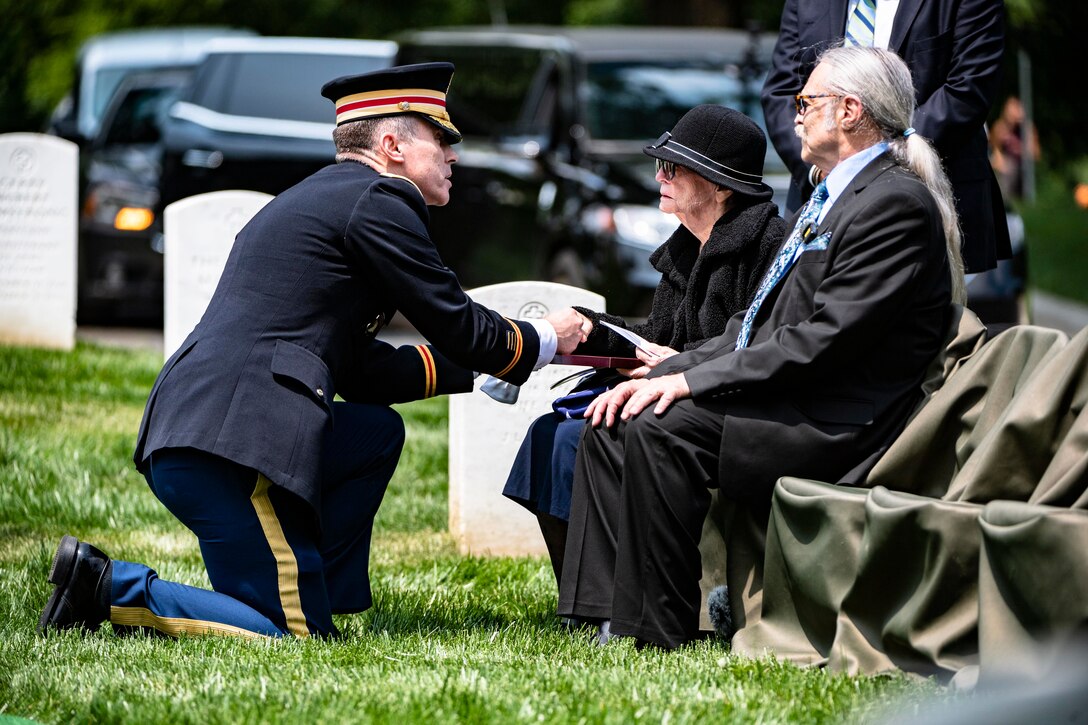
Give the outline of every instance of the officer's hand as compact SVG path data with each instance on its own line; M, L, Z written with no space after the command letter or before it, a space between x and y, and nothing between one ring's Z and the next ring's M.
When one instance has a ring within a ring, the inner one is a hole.
M565 355L571 353L579 344L587 339L589 333L592 329L592 324L589 320L572 308L568 308L551 314L545 318L555 329L557 336L557 353Z

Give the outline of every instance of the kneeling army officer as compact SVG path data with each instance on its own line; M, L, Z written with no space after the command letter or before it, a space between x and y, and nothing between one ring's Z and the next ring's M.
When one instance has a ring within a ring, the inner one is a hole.
M535 321L510 320L470 300L429 239L427 206L448 203L458 131L446 111L445 100L454 69L450 63L425 63L335 79L321 93L336 104L336 162L276 197L240 231L214 295L201 321L159 373L147 403L133 459L158 499L196 535L214 592L162 580L146 565L111 559L91 545L65 535L55 555L48 580L57 585L42 614L39 628L95 627L107 619L116 626L146 627L167 634L336 636L332 614L359 612L371 606L368 561L373 521L401 453L404 424L388 404L472 389L473 369L518 385L558 352L570 352L583 338L580 315L569 309ZM376 332L399 310L431 344L396 348L375 339Z

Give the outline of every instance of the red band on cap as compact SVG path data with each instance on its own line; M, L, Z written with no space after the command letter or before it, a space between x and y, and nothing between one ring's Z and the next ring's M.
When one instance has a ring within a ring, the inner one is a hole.
M364 100L347 103L337 108L337 114L376 106L391 105L396 105L404 102L435 105L445 108L446 104L444 98L439 98L428 96L388 96L388 97Z

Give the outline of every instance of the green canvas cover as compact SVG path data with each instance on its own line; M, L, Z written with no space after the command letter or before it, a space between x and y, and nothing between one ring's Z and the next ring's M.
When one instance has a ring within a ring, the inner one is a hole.
M979 583L979 630L982 683L997 687L1009 683L1040 682L1049 678L1073 658L1085 661L1088 631L1088 578L1085 561L1088 556L1088 511L1004 501L988 504L980 517L981 549Z
M986 503L1007 501L1048 505L1053 509L1086 508L1088 492L1088 328L1071 340L1055 330L1022 325L1008 330L944 369L950 371L870 474L866 490L784 477L776 487L766 539L761 610L733 640L734 651L755 656L770 652L781 658L852 673L874 673L896 668L971 684L980 663L985 677L987 632L1009 630L1009 625L987 630L988 602L980 600L984 523L980 520ZM1083 555L1063 561L1040 556L1031 575L1088 582L1088 558ZM1049 591L1024 585L1023 596L1049 597ZM1067 606L1057 606L1064 617L1083 618Z
M722 497L715 490L710 492L712 500L700 542L703 574L701 581L702 594L701 629L708 631L713 629L706 604L710 593L717 587L727 584L734 628L738 630L754 624L760 618L763 593L764 542L767 538L767 522L765 516L760 516ZM925 374L922 387L925 402L941 387L946 379L976 353L984 343L986 329L974 312L955 304L943 353L935 359Z

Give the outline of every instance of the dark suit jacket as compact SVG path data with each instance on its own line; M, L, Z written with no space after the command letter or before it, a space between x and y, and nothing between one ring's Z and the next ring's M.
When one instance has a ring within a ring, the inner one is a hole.
M888 48L903 57L912 74L917 105L913 124L918 133L932 142L940 155L953 187L964 237L963 256L969 273L994 268L997 259L1010 257L1011 251L1003 200L989 161L985 122L999 89L1004 48L1004 3L1000 0L900 0ZM792 96L800 92L815 64L818 53L843 38L849 0L786 0L771 70L763 87L762 100L770 140L792 173L789 207L794 210L812 191L807 179L809 165L800 158L800 143L794 133L795 110Z
M332 424L332 401L336 393L347 401L386 404L472 389L471 369L486 372L515 383L525 382L538 356L539 338L530 324L507 319L471 301L436 252L426 229L428 214L421 192L407 179L380 176L365 165L350 162L325 168L273 199L239 232L216 290L201 321L162 369L148 400L134 456L138 469L145 470L149 455L161 448L195 448L255 469L317 507L320 465L324 435ZM374 338L397 309L435 346L393 347Z
M898 433L920 397L924 370L939 351L951 314L951 284L939 212L931 194L917 177L900 167L885 153L866 166L843 192L811 239L816 240L766 299L756 315L749 348L734 350L744 312L733 317L723 335L694 351L677 355L658 366L651 376L683 371L695 401L722 409L724 417L719 470L721 490L735 499L768 501L775 482L784 475L857 483Z

